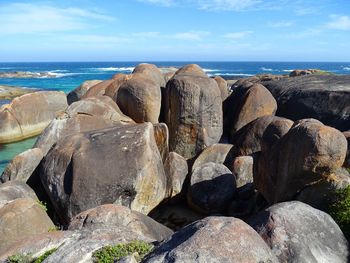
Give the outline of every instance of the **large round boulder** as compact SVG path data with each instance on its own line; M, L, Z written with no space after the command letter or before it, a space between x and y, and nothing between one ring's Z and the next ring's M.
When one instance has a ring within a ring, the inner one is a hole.
M307 186L319 181L320 180L327 180L326 176L331 171L340 168L343 164L345 159L347 143L345 137L340 131L325 125L318 121L313 119L306 119L296 122L286 135L285 135L272 147L263 151L257 164L256 172L254 172L254 183L259 192L265 197L268 202L272 204L277 202L290 200L294 198L297 193Z
M223 101L229 96L229 92L228 85L226 81L226 80L219 76L216 76L212 78L217 82L219 89L220 87L221 96Z
M153 125L148 123L125 126L121 125L110 128L72 135L60 140L50 151L43 160L41 178L43 184L55 208L63 223L69 223L70 219L79 213L102 204L114 203L129 207L146 215L166 197L167 185L162 160L155 141Z
M132 73L135 74L141 74L145 77L152 80L154 82L160 87L165 87L166 84L165 79L162 72L153 64L151 64L144 63L136 66Z
M259 235L248 225L239 219L227 217L208 217L204 219L187 226L183 229L177 232L148 255L144 261L146 263L153 263L170 262L174 263L191 262L195 263L210 262L220 263L243 262L265 262L278 263L277 259L273 254L271 250Z
M81 98L87 98L91 97L100 96L104 95L106 90L114 81L113 79L107 79L109 80L105 80L89 88L86 92Z
M79 214L72 219L68 228L70 231L85 229L91 230L100 229L109 229L111 230L115 228L126 227L140 235L148 237L153 240L161 241L172 235L173 231L157 222L151 218L138 212L130 210L129 208L123 206L111 204L107 204L90 209Z
M297 201L281 203L272 206L250 219L249 224L256 230L269 246L280 262L306 262L310 263L327 262L341 263L348 262L349 256L348 243L339 227L329 215L308 205Z
M30 198L34 200L38 199L34 191L26 184L22 182L18 181L10 181L0 185L0 208L4 206L6 204L19 198Z
M90 88L102 82L101 80L89 80L85 81L78 87L73 90L67 94L67 98L68 104L70 104L81 99Z
M178 195L182 192L184 183L186 178L188 174L188 165L186 159L178 154L174 152L170 152L164 164L164 167L165 173L167 177L168 186L167 188L169 192L168 195L170 197L174 197Z
M182 68L178 71L172 79L168 81L164 98L165 121L169 128L170 138L170 151L174 151L186 158L192 158L202 150L208 146L213 144L219 142L222 134L222 104L221 93L215 80L211 79L197 66L190 65Z
M232 136L239 130L247 124L256 119L263 116L270 115L274 115L277 109L277 105L276 101L272 95L263 85L259 84L253 84L249 82L243 82L242 85L235 88L230 96L225 100L224 105L224 128L227 135Z
M117 94L117 103L123 113L132 118L135 122L139 123L146 122L158 123L160 113L161 105L161 90L158 84L153 81L142 74L134 74L125 82L119 87Z
M223 212L234 198L236 191L236 185L235 178L229 169L225 165L208 162L195 169L192 174L190 184L187 195L188 204L194 209L199 212L207 214L211 214Z
M0 254L6 252L9 247L17 241L24 239L33 235L43 233L47 233L49 229L54 228L54 225L50 219L41 205L36 201L32 199L24 198L19 198L3 206L0 210Z
M67 101L66 96L63 92L47 91L41 91L23 95L14 99L10 104L3 105L0 109L0 143L9 143L25 139L40 134L46 127L56 116L59 112L64 111L67 107Z
M278 105L277 115L288 118L293 120L297 120L305 118L314 118L319 120L325 124L336 128L342 131L350 130L350 75L320 75L314 74L299 77L285 78L275 81L266 81L262 83L273 95L276 98Z

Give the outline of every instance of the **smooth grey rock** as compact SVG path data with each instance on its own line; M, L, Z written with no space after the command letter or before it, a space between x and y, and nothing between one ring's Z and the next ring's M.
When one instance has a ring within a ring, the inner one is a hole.
M0 185L0 208L11 201L12 201L19 198L30 198L34 200L38 199L37 198L36 194L34 192L28 185L23 182L17 181L9 181Z

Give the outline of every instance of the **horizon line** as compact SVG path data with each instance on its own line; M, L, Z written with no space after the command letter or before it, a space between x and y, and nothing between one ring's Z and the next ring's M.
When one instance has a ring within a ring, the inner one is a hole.
M43 60L45 61L0 61L0 63L144 63L151 62L155 63L168 62L180 62L189 63L193 62L204 63L208 62L213 63L213 62L228 63L243 63L241 62L260 63L262 62L267 63L350 63L350 61L319 61L315 60L305 61L271 60L215 60L119 60L121 61L115 60L108 60L104 61L102 60L80 61L79 60L67 61L62 60L62 61L57 60L47 61Z

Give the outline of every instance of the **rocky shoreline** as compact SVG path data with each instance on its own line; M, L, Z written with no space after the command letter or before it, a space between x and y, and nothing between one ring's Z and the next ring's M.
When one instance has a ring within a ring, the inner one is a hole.
M96 80L86 81L66 96L59 92L37 92L20 96L0 110L0 142L15 141L35 133L40 135L32 148L16 156L0 177L0 260L5 262L13 257L35 259L45 256L44 262L199 262L347 262L350 256L348 242L350 220L340 221L336 213L350 213L345 207L334 211L334 204L339 204L339 192L350 190L349 157L350 132L350 76L335 75L313 70L297 70L288 75L259 75L229 82L218 76L210 77L198 66L193 64L163 72L153 64L139 64L130 75L118 74L105 81ZM116 257L122 244L135 249L127 255Z
M31 93L39 90L35 89L31 89L27 88L19 87L12 86L0 85L0 100L11 100L17 97L21 96L25 94Z
M15 71L13 72L0 72L0 78L56 78L57 76L57 74L49 72L38 72L20 71Z

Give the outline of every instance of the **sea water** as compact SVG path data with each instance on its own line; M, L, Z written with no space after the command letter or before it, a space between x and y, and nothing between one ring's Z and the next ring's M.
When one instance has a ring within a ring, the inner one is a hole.
M331 62L192 62L157 62L141 61L139 62L50 62L22 63L0 63L0 72L12 72L16 71L35 72L45 72L53 74L54 78L0 78L0 85L7 85L16 86L46 90L54 90L68 92L77 87L86 80L98 79L103 80L111 78L115 73L123 73L130 74L136 65L143 62L151 63L155 64L159 67L180 67L186 64L196 63L202 67L206 73L210 76L220 75L229 78L240 78L252 76L258 74L287 74L295 69L319 69L331 72L337 74L350 74L350 62L346 63ZM0 174L12 158L16 155L32 147L35 142L36 138L32 138L19 142L10 144L0 145ZM0 101L0 105L9 101Z

